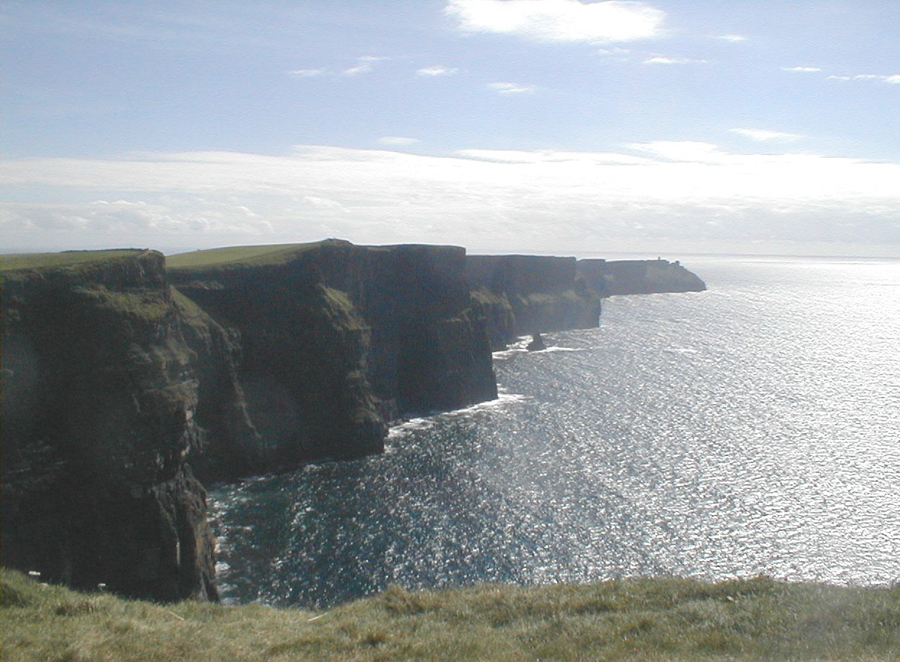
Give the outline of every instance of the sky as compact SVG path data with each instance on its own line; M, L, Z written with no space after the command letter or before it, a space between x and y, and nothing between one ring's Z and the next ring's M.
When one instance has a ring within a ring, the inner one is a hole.
M470 251L605 255L624 251L676 257L690 253L900 256L900 0L652 0L647 2L556 0L316 0L266 1L0 0L0 252L144 246L170 252L230 245L306 242L337 236L361 244L428 243L464 245Z

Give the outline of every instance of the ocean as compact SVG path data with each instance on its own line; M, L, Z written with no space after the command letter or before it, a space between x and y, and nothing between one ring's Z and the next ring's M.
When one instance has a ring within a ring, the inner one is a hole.
M900 581L900 259L721 257L696 256L682 261L708 283L707 292L616 297L605 300L599 329L545 334L548 351L527 353L524 341L494 355L501 399L455 412L411 420L391 430L385 454L356 461L311 464L289 474L259 477L211 490L210 503L218 547L220 589L226 602L325 607L381 591L393 583L412 590L499 582L524 585L591 581L630 576L686 576L715 580L763 575L790 581L815 581L846 585L886 585Z

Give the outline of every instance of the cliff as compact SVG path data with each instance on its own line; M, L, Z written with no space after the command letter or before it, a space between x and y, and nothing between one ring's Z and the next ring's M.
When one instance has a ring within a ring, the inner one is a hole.
M676 262L610 262L534 256L468 256L460 247L411 245L368 247L329 239L315 244L229 248L178 255L166 262L160 252L136 250L0 256L2 287L2 563L78 588L91 589L102 583L117 594L168 601L191 597L215 599L213 540L207 522L205 482L290 468L308 460L351 458L382 451L388 422L403 416L458 408L497 397L490 352L522 334L598 326L601 295L703 289L702 282Z
M161 253L137 250L0 257L3 290L2 469L2 564L40 572L46 579L88 589L102 583L119 594L165 600L198 597L215 598L213 541L207 524L205 490L192 471L205 480L221 480L286 468L316 458L349 458L382 451L388 421L407 414L451 409L497 397L483 312L468 295L463 248L434 246L363 247L332 240L308 245L225 249L178 256L168 272Z
M559 330L598 327L601 309L600 294L588 286L577 271L575 258L567 257L508 255L473 255L466 258L466 274L475 300L483 307L488 325L488 332L492 347L498 350L520 335Z
M204 251L172 257L169 272L177 288L241 341L238 376L246 394L247 412L260 434L259 442L248 449L209 444L203 455L205 478L218 479L289 466L311 459L356 457L381 451L389 420L408 414L451 409L497 397L483 315L470 302L464 271L465 252L463 248L434 246L363 247L334 239L313 244Z
M606 296L655 293L680 292L694 292L706 290L706 285L699 277L685 268L677 261L673 263L663 259L647 260L608 261L601 259L584 259L577 262L577 271L586 284Z
M168 600L190 597L215 598L213 540L206 521L206 493L183 460L203 435L197 416L200 400L198 363L185 338L185 325L165 278L163 256L148 250L35 256L30 264L13 260L0 265L2 272L2 564L41 572L44 578L87 589L102 583L122 595Z

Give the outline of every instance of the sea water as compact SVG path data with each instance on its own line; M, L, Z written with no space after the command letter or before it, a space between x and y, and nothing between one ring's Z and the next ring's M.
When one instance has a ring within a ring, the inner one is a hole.
M616 297L605 300L600 329L547 334L548 351L527 353L522 342L494 355L501 399L460 411L411 420L391 430L385 454L356 461L313 464L289 474L256 478L211 492L214 529L218 538L220 587L226 601L323 607L383 590L390 583L413 589L497 582L523 584L595 581L613 577L682 575L713 580L760 575L850 585L888 585L900 579L900 260L854 259L698 257L684 261L708 283L707 292Z

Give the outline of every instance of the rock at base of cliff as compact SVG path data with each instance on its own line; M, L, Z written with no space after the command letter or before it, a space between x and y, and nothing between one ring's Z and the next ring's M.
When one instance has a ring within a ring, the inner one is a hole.
M540 333L534 333L531 340L525 348L529 351L538 351L545 350L546 346L542 337Z

